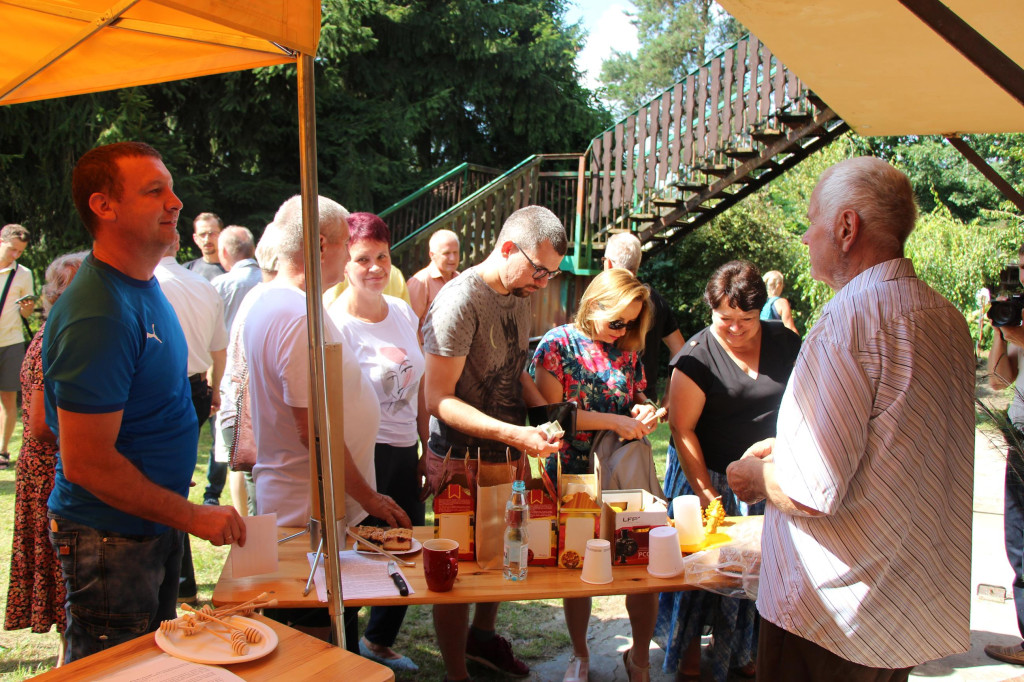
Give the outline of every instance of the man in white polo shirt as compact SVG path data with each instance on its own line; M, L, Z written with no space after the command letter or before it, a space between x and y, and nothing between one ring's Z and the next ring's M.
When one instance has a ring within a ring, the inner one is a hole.
M757 663L758 680L835 680L884 682L907 679L914 665L968 650L970 643L970 598L975 368L971 336L961 313L918 278L902 249L917 220L912 189L905 175L880 159L860 156L827 169L811 196L804 242L809 248L812 275L837 292L805 339L779 411L777 439L759 442L726 470L730 485L747 502L767 497L757 609L762 617Z
M3 300L0 304L0 431L3 441L0 451L0 469L6 469L10 462L7 448L17 419L17 393L20 388L20 371L25 351L22 318L27 318L34 311L32 273L26 268L16 263L16 259L22 254L27 245L30 233L19 224L9 224L0 229L0 291L4 292Z

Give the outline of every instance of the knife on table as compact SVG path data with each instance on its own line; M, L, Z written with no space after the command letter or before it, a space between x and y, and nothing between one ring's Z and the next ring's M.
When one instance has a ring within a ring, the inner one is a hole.
M395 561L389 561L387 565L387 570L394 583L398 589L401 596L409 596L409 588Z

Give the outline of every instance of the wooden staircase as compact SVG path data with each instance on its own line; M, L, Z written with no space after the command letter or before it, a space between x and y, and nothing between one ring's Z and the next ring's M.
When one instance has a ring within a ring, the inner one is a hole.
M584 154L533 155L501 175L489 168L490 180L478 169L474 182L463 180L458 192L449 191L440 206L435 195L451 183L453 171L383 213L393 227L393 261L408 275L425 265L429 235L440 228L451 229L460 236L463 268L481 261L491 252L503 221L516 209L533 204L545 205L560 217L570 236L570 248L561 268L580 277L558 278L558 285L535 297L534 330L537 334L567 319L589 277L599 271L604 245L613 233L628 231L637 235L648 254L660 253L847 131L849 126L818 98L754 36L749 35L716 56L675 85L592 140Z
M465 163L383 212L394 232L393 259L403 270L420 268L425 261L427 239L436 229L451 229L461 236L464 266L480 261L490 252L503 220L514 210L530 204L545 205L559 215L570 234L571 247L562 268L583 275L595 273L608 236L625 230L637 234L649 254L661 252L795 165L848 130L848 125L819 99L754 36L749 35L598 136L583 154L533 155L505 173Z

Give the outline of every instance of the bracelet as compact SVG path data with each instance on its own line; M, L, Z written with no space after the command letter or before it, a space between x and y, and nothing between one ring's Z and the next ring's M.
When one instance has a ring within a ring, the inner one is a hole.
M660 407L656 402L649 398L642 403L642 404L651 406L652 407L656 410Z

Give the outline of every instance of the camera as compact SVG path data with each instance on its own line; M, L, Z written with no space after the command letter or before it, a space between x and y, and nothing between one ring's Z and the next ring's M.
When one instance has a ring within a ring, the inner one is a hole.
M1000 300L992 301L988 310L987 314L994 327L1021 326L1022 321L1022 312L1024 312L1024 294L1012 294L1005 300Z

